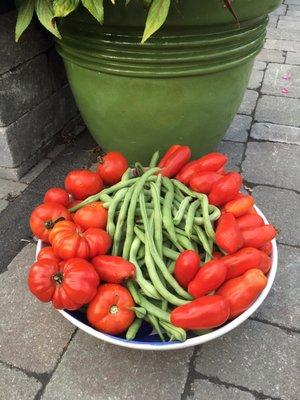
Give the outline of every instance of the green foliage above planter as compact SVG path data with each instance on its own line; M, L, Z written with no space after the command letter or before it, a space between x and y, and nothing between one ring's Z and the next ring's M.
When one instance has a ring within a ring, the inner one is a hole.
M18 16L16 26L15 37L17 42L30 23L35 13L44 27L57 37L61 38L56 22L57 18L65 17L74 11L81 5L87 9L101 25L104 21L104 14L105 8L103 4L104 0L14 0L18 11ZM149 8L142 40L143 43L162 26L166 19L168 14L171 1L178 2L178 0L138 0L143 3L144 7ZM222 0L224 4L236 19L234 11L231 5L232 0ZM132 0L126 0L126 5L131 1ZM110 0L114 5L116 0Z

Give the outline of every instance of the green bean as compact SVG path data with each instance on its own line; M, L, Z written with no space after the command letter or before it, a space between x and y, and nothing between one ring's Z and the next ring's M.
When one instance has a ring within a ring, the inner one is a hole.
M130 251L129 261L133 263L135 265L136 271L136 281L141 288L147 296L156 299L161 299L161 297L158 292L153 285L149 281L145 279L136 258L137 253L139 249L141 241L138 237L135 237L135 238L132 244Z
M219 209L217 207L213 206L211 206L215 208L212 210L211 208L209 209L213 211L210 215L209 213L209 218L211 221L215 221L220 218L221 213ZM204 217L202 216L200 217L195 217L194 219L194 223L198 225L203 225L204 223Z
M71 208L68 210L72 213L85 206L93 202L99 201L100 200L104 202L111 202L112 200L113 199L109 196L105 194L103 194L103 191L102 191L85 199L85 200Z
M151 182L150 186L152 194L153 201L154 207L154 239L159 254L162 258L162 247L163 243L162 228L162 216L160 204L159 199L159 194L157 185Z
M149 177L159 171L159 168L153 168L146 171L139 179L134 187L134 190L130 202L128 210L127 219L127 226L124 245L123 246L123 252L122 254L123 258L127 259L129 254L131 244L132 244L134 233L134 229L135 211L137 204L140 192L141 192L145 183Z
M176 227L175 229L178 237L178 235L180 235L186 237L186 233L183 229L179 228ZM190 239L199 243L199 239L197 235L196 234L192 234L190 238Z
M132 296L136 304L140 304L140 295L137 290L133 281L129 281L129 279L126 283L126 285Z
M126 339L129 340L134 340L134 339L140 328L143 320L140 318L136 318L132 324L131 324L126 333Z
M167 311L162 310L156 306L148 300L139 292L138 291L137 296L138 302L136 301L140 306L146 309L147 313L151 314L155 316L160 320L168 322L170 322L170 315ZM134 299L134 297L132 293L132 281L130 281L126 283Z
M154 329L159 336L162 341L165 341L165 339L161 330L158 319L154 315L150 314L148 314L146 320L149 320L146 322L149 322L154 328Z
M142 214L143 223L144 223L146 242L146 250L145 252L147 256L147 244L149 247L149 252L152 260L152 256L155 262L155 263L161 271L163 275L166 280L173 288L177 294L189 300L192 298L178 283L175 279L169 272L161 257L159 255L155 246L154 240L150 233L148 219L146 211L144 197L141 192L140 199L140 203ZM158 289L157 287L158 292L160 292ZM178 300L182 301L181 299Z
M109 187L105 189L103 189L101 193L108 194L114 193L116 191L122 189L122 188L131 186L137 182L140 178L141 177L135 177L125 181L121 181L112 186Z
M147 313L145 309L142 307L132 307L131 310L135 313L137 318L143 318L145 317Z
M196 250L194 244L193 246L191 239L185 236L186 235L177 234L177 237L179 242L185 250Z
M167 246L163 246L163 255L168 258L172 260L176 261L178 257L180 254L180 253L175 251L171 249L166 247Z
M175 197L180 199L179 201L181 202L186 196L182 194L182 193L177 186L176 188L175 186Z
M183 245L182 247L180 240L179 242L178 238L176 234L177 239L176 243L173 243L171 240L171 236L170 238L169 231L168 233L165 229L163 232L166 238L170 239L171 243L174 244L174 245L179 251L180 252L184 251Z
M152 156L149 164L149 168L151 168L156 167L159 159L159 151L157 150Z
M177 240L173 222L172 211L172 206L174 198L174 189L173 185L169 179L165 177L162 178L162 183L163 185L167 190L163 204L162 211L162 217L163 225L169 234L171 240L175 245L177 241Z
M167 266L168 270L171 274L173 274L175 267L175 261L171 261L169 265Z
M128 180L132 178L132 171L130 167L128 168L127 169L122 176L121 181L122 182L128 181Z
M144 168L140 162L136 162L135 165L135 169L138 176L142 176L144 173Z
M193 201L189 207L186 218L185 227L186 236L190 238L192 234L194 221L194 218L196 211L200 204L199 200L195 200L194 203Z
M125 197L126 194L128 189L127 188L123 188L117 192L112 201L110 204L108 211L107 226L107 231L110 236L113 237L115 232L115 225L114 220L116 209L121 200Z
M191 190L186 186L179 181L175 179L171 179L172 183L182 192L186 195L193 197L197 197L197 194Z
M202 196L201 203L203 215L204 225L205 231L209 238L214 239L215 235L215 234L211 221L209 217L208 200L207 196L203 194Z
M123 227L126 219L127 212L134 188L134 186L133 186L128 189L128 190L126 194L120 210L116 225L113 243L112 254L113 255L119 255L119 253L123 231Z
M189 196L186 196L181 202L177 212L174 217L174 225L179 225L185 213L191 199L193 199Z
M205 263L211 260L212 258L212 256L213 242L214 244L213 239L209 238L208 239L208 243L211 250L211 254L210 255L207 251L205 257Z
M160 321L161 326L163 327L168 335L173 341L173 337L174 338L179 341L185 341L186 339L186 333L183 329L176 327L170 323L164 321Z
M169 292L165 285L161 280L156 270L151 253L150 254L149 244L147 243L145 247L145 260L148 272L151 280L154 286L163 298L172 304L177 305L187 304L187 301L181 299Z
M194 228L196 232L200 242L202 245L205 251L211 256L212 254L212 250L208 241L208 239L205 234L203 230L197 225L195 225Z

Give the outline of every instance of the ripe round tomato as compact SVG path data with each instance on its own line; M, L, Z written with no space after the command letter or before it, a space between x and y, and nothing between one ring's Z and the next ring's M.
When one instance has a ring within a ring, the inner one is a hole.
M103 183L101 178L97 173L87 170L81 169L83 170L74 170L69 172L65 180L65 187L68 193L69 193L76 199L82 200L101 191L103 187Z
M78 258L74 258L67 261L58 263L57 261L49 259L43 259L33 264L29 270L28 279L28 285L30 290L40 301L47 302L52 301L53 306L58 309L63 309L74 310L78 309L83 305L89 303L93 298L97 292L97 288L99 284L99 277L93 266L88 261Z
M106 229L107 218L108 212L106 208L104 208L101 202L93 202L77 210L73 217L74 222L83 229L94 228Z
M113 335L123 333L131 325L135 318L135 313L130 308L134 307L135 303L129 291L124 287L118 284L114 284L108 283L109 284L104 284L99 287L96 295L89 304L87 310L87 316L89 323L101 331Z
M89 228L83 232L76 224L70 221L63 221L58 223L57 223L49 236L49 240L53 248L54 254L62 259L69 259L75 257L86 259L91 259L98 255L106 254L111 245L111 239L107 232L101 229L95 228Z
M31 214L29 222L32 233L38 238L45 242L49 242L48 238L50 232L58 221L65 220L71 220L71 215L67 209L63 206L59 204L55 203L48 203L46 204L42 204L36 207Z
M69 204L69 196L67 192L63 189L62 188L54 187L55 188L50 188L45 194L44 199L44 203L57 203L62 205L67 208Z
M126 158L122 154L118 152L109 152L102 158L98 166L97 171L104 183L104 184L109 186L114 184L120 181L122 176L128 168L128 162Z
M39 261L43 259L49 259L54 260L58 262L62 260L61 259L55 256L54 251L53 253L53 248L50 246L48 246L41 249L37 256L37 261Z

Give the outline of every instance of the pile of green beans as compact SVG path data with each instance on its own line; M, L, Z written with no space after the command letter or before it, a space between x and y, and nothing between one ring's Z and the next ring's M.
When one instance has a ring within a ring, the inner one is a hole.
M170 313L174 306L180 306L192 300L191 296L185 289L180 286L172 274L176 259L182 251L190 249L199 252L205 262L209 261L212 256L214 237L213 221L217 220L220 215L219 209L209 204L206 195L194 192L180 182L160 175L159 170L155 165L158 157L155 153L148 169L144 169L139 163L134 171L140 176L133 176L131 168L126 171L120 182L85 200L80 206L100 199L108 210L107 230L113 241L111 254L125 258L134 264L136 268L136 275L135 280L127 281L127 286L137 306L133 310L137 316L125 335L128 340L133 340L139 329L143 319L151 324L154 330L162 340L170 339L182 341L186 340L186 332L182 329L172 325L170 319Z

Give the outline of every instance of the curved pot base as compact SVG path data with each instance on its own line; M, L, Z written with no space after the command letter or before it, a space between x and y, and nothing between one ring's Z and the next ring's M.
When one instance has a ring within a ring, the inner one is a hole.
M140 161L146 164L150 155L159 148L163 153L171 144L178 143L190 145L195 154L201 154L212 150L216 144L220 141L227 129L240 104L251 72L253 61L251 60L234 68L212 74L177 78L144 79L102 73L81 67L65 59L65 64L70 84L80 111L83 118L96 141L105 150L115 150L123 152L132 161Z

